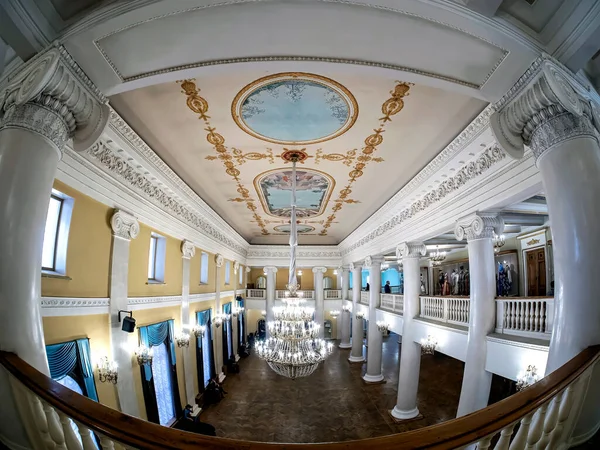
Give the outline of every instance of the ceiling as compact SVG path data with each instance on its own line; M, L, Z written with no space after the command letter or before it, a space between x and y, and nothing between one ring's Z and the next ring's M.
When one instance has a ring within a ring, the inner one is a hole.
M273 72L253 65L244 70L234 70L184 81L159 84L119 94L109 98L113 107L181 178L251 244L284 244L288 241L290 192L290 151L298 153L305 160L298 164L298 203L300 244L337 244L380 207L448 144L487 105L483 101L431 87L402 82L390 77L350 73L341 65L323 65L324 70L310 72Z

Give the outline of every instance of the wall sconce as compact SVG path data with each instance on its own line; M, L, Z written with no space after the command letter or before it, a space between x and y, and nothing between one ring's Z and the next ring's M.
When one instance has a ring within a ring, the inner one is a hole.
M192 332L198 340L199 337L200 339L205 336L204 335L206 330L206 326L204 325L196 325L192 328Z
M377 321L376 323L378 331L382 332L380 333L385 333L389 331L389 329L390 325L383 321Z
M298 270L297 273L298 276L302 276L302 270Z
M135 354L137 361L140 366L145 365L151 365L153 358L153 351L152 347L149 348L143 345L141 345L135 350Z
M421 339L421 354L424 355L434 355L435 349L437 345L437 340L431 336L429 335L426 340L425 338Z
M334 275L338 275L338 270L336 269L334 269L333 273Z
M222 323L230 320L230 316L229 314L217 313L215 316L215 318L213 320L214 325L218 328L222 325Z
M232 310L232 315L237 318L239 314L243 313L244 309L243 307L234 307Z
M122 313L127 314L129 314L129 316L124 317L122 321L122 331L129 332L127 333L131 333L135 330L136 321L132 316L132 311L120 310L118 312L118 321L121 322L121 315Z
M359 311L357 312L356 312L355 316L357 320L361 320L365 318L365 316L364 312Z
M517 386L516 384L517 391L520 391L535 383L540 379L537 373L537 367L533 365L528 365L526 371L519 374L517 378Z
M262 310L261 312L261 316L264 318L266 318L266 310Z
M99 359L97 363L98 379L101 382L109 382L113 384L117 383L118 376L117 365L114 361L109 360L108 357L104 356Z
M340 314L340 311L338 310L334 310L330 311L330 314L333 319L337 319Z
M175 336L175 341L178 347L180 348L185 347L189 347L190 337L190 336L191 335L182 333Z
M343 305L342 307L342 311L345 312L350 312L351 314L352 310L352 306L350 305Z

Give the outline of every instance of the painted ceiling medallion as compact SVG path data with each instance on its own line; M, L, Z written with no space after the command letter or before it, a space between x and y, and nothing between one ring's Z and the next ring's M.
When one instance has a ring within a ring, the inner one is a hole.
M349 90L332 79L310 73L290 72L277 74L261 78L244 87L236 96L232 104L232 116L240 128L252 136L270 142L281 144L312 144L332 139L344 133L354 125L358 115L358 104Z
M297 198L296 213L298 218L304 218L315 217L323 214L335 185L334 179L326 173L314 170L303 169L297 171ZM281 168L262 173L255 178L254 184L260 200L266 213L276 217L290 217L291 212L289 199L292 185L291 169Z
M309 156L304 149L298 150L289 150L284 148L284 152L280 155L282 159L289 163L294 161L303 163Z
M297 233L300 234L312 232L316 229L312 226L299 224L298 226L297 224ZM273 227L275 231L286 234L290 234L291 230L291 226L288 224L285 225L281 225Z

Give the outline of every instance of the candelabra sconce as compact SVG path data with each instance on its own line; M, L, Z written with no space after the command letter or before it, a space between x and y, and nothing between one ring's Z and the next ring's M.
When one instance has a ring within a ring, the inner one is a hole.
M151 365L153 358L153 349L142 345L135 350L135 354L137 361L140 366L145 365Z
M343 312L347 312L351 313L352 311L352 306L350 305L344 305L342 306L342 310Z
M192 329L192 333L194 334L197 339L199 339L203 338L206 330L206 326L204 325L195 325Z
M365 318L365 313L360 311L355 314L355 318L358 320L361 320Z
M109 360L105 355L97 362L98 380L103 383L108 382L113 384L117 384L118 377L117 364L113 361Z
M437 340L431 336L428 336L427 339L421 339L421 354L424 355L433 355L435 351L435 349L437 345Z
M340 311L338 310L334 310L330 311L330 314L333 319L337 319L340 314Z
M183 334L183 333L176 336L175 337L175 341L178 347L180 348L185 347L189 347L190 339L190 335L188 334Z
M376 323L378 331L382 333L386 333L389 331L390 325L383 321L376 322Z
M520 391L535 383L540 379L537 373L537 367L533 365L528 365L528 366L525 372L518 375L517 379L517 383L516 385L517 391Z
M499 249L505 245L505 235L503 235L503 234L499 236L494 233L493 237L493 241L494 251L498 253Z
M261 312L261 316L264 318L266 318L266 314L267 314L266 310L262 310Z

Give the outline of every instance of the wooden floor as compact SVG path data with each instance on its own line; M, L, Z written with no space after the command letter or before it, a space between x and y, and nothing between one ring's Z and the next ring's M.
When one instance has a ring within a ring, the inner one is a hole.
M418 403L423 419L397 425L388 414L396 403L400 346L396 334L384 338L383 351L383 373L387 383L378 385L365 385L361 377L365 372L367 364L348 364L349 350L337 349L316 372L309 377L293 381L275 374L264 362L254 355L240 361L241 373L227 376L224 387L228 394L219 404L210 406L201 414L201 420L216 426L218 436L255 441L296 443L344 441L392 434L441 422L455 417L462 381L464 363L441 354L422 357Z

